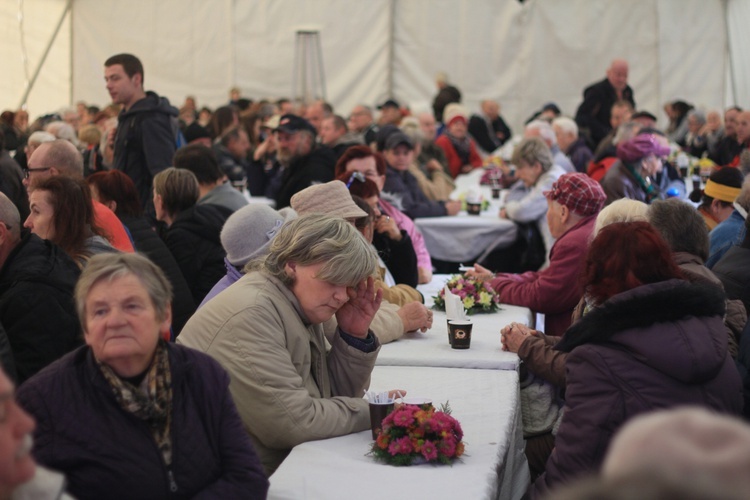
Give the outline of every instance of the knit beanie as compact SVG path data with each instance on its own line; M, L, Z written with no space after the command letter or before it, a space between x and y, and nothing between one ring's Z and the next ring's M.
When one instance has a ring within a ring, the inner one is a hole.
M225 223L220 234L220 239L223 247L227 254L227 260L236 267L240 268L251 260L265 255L269 251L270 243L284 223L295 218L297 214L292 209L287 208L277 211L262 203L252 203L239 209L230 216Z
M468 122L468 114L465 108L461 105L457 103L451 103L446 106L443 113L443 120L446 126L450 126L453 121L457 119L463 120L464 124Z

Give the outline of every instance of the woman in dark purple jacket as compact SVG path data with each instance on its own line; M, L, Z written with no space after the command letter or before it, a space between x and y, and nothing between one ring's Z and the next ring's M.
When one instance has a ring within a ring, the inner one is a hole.
M739 414L742 407L740 378L727 349L727 338L723 323L725 297L720 289L705 285L694 285L680 279L680 273L666 244L647 222L614 223L602 229L591 245L586 262L586 296L589 310L580 321L571 326L556 348L569 353L566 364L566 398L564 414L545 473L532 486L532 498L543 496L549 489L583 475L597 473L614 433L633 416L655 410L683 405L698 405L724 413Z
M68 480L68 492L78 499L265 498L268 486L258 458L244 429L228 390L229 376L215 361L202 353L164 342L170 327L170 285L162 273L148 258L135 254L106 254L92 257L76 288L76 302L87 345L60 359L26 382L18 391L18 401L37 421L33 454L38 462L65 474Z

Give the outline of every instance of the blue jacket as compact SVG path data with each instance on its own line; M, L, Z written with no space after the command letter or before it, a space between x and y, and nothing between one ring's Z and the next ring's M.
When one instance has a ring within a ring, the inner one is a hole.
M740 244L743 240L745 236L745 220L741 214L735 209L729 217L714 228L709 234L710 244L709 257L705 264L710 270L732 246Z
M208 293L198 307L200 308L217 295L230 286L242 277L244 274L233 265L225 258L224 262L227 272L225 276L218 281Z
M229 377L219 364L206 355L182 346L167 344L173 391L173 404L171 428L173 457L170 470L165 466L147 423L122 410L97 365L89 348L85 345L51 365L21 386L18 391L18 401L37 421L33 453L39 463L65 474L68 481L68 493L79 499L106 499L265 498L268 486L257 455L242 424L228 389Z

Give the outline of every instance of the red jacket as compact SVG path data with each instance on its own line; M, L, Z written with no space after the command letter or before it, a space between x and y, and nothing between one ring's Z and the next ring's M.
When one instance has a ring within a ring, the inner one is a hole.
M490 283L499 294L502 303L527 307L536 312L545 314L545 334L553 336L561 336L570 325L572 313L583 293L579 281L589 243L589 239L594 227L596 216L589 216L568 230L556 241L551 250L549 267L539 272L530 271L522 274L498 274Z
M465 165L457 153L449 138L445 135L441 135L435 140L435 144L441 147L445 152L450 172L453 178L462 173L461 168ZM470 147L469 162L474 168L482 166L482 160L477 151L474 140L470 138Z

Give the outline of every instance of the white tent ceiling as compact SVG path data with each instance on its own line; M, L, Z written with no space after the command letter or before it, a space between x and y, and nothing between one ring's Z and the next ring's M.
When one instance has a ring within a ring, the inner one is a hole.
M0 83L0 110L17 108L61 17L63 22L26 101L32 118L80 100L101 106L109 102L102 81L102 62L113 53L132 52L144 61L146 87L168 97L178 106L188 94L196 95L199 105L217 106L227 101L227 90L236 84L248 98L291 96L296 31L303 28L319 29L328 99L345 116L356 103L375 104L391 96L415 109L427 108L435 92L433 77L439 71L446 71L464 94L464 101L472 111L483 97L500 100L504 115L516 126L545 102L555 101L567 115L575 113L584 86L603 77L610 59L622 56L631 62L630 80L639 108L655 112L663 126L662 104L677 97L709 110L734 103L750 107L750 62L746 27L750 22L750 2L739 0L525 0L375 0L147 0L70 0L71 11L63 17L68 0L5 0L0 3L0 54L5 66Z

